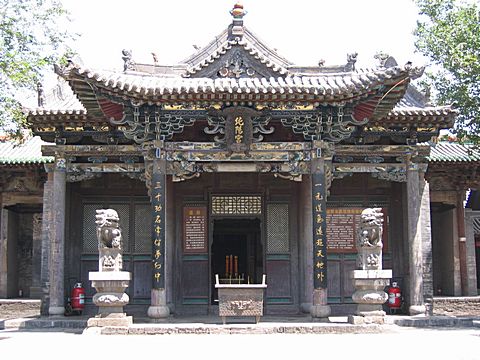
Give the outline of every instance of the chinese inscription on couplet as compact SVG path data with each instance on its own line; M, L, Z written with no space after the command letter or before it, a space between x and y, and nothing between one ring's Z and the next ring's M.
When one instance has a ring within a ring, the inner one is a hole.
M165 175L153 173L152 178L152 185L151 189L152 199L152 235L153 239L152 250L152 258L153 288L164 288L164 264L165 258L164 254L165 250L165 199Z
M314 286L316 289L321 288L327 288L327 279L326 274L327 270L326 261L326 222L325 215L326 211L325 190L324 176L320 174L312 174L312 200L313 210L312 214L313 218L313 236L314 242L313 246Z

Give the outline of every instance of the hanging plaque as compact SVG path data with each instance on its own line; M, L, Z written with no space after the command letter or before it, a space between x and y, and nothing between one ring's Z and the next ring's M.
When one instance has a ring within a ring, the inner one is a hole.
M183 227L184 231L183 235L183 251L186 253L204 253L208 251L207 244L207 208L203 206L185 206L183 212Z
M356 252L356 230L360 221L361 213L363 209L361 208L331 208L327 210L326 222L327 224L327 247L328 251L339 252Z
M344 253L356 253L356 246L357 230L358 230L361 218L361 214L364 208L328 208L326 214L327 249L329 252ZM383 208L384 216L384 229L386 229L387 220L386 217L386 213L387 209ZM386 247L386 237L387 231L383 231L384 251Z

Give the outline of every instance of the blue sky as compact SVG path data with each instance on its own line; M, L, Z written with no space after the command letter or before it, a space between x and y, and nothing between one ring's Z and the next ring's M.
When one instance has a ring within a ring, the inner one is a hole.
M372 56L379 51L384 51L395 57L400 65L410 60L419 66L428 63L419 55L414 53L414 38L412 34L416 24L418 11L412 0L297 0L293 1L255 0L244 0L243 4L247 14L244 19L244 24L270 46L277 49L280 54L298 65L313 65L323 58L327 64L341 64L346 62L347 53L358 52L357 67L368 67L376 64ZM230 11L236 1L230 0L206 0L202 1L180 0L173 1L123 0L62 0L63 4L71 13L73 31L83 34L74 46L87 67L122 70L121 49L132 49L134 61L153 63L151 52L158 53L160 64L175 64L195 51L193 45L204 46L231 23Z

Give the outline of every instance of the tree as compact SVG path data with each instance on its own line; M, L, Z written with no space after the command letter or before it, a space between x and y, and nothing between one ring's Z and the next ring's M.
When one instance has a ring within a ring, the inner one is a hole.
M433 87L435 98L439 105L446 105L451 104L460 111L453 131L460 141L471 141L480 145L480 11L477 0L464 1L446 0L415 0L421 15L415 31L417 50L432 61L435 70L427 73L428 81Z
M46 67L61 60L69 50L67 43L76 36L66 31L69 20L67 12L57 0L0 0L0 130L9 133L19 133L25 123L25 115L22 110L18 95L27 91L33 91L41 81L43 72Z

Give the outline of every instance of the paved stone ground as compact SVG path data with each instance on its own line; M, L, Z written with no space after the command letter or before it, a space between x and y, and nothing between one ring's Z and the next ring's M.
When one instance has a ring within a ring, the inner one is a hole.
M20 318L29 318L36 317L40 316L40 302L37 300L31 300L23 299L17 300L13 299L11 300L0 300L0 319L6 320Z
M447 316L465 316L480 317L480 295L475 297L454 297L456 298L448 297L438 297L434 298L434 304L433 311L434 315Z
M480 318L480 296L474 297L460 297L456 298L448 297L436 297L434 300L434 311L433 315L438 316L469 317L476 317ZM39 300L23 299L8 299L6 300L0 299L0 319L7 320L23 318L40 318L40 304ZM72 317L80 320L80 317ZM181 322L181 319L177 319L177 322Z

